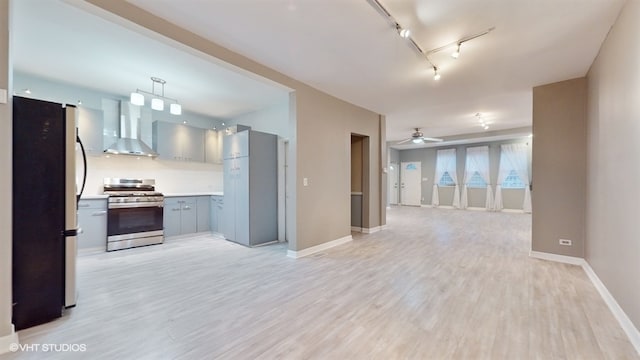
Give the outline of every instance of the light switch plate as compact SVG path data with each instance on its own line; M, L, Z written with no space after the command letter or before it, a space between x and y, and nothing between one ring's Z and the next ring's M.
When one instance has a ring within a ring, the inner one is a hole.
M5 104L7 103L7 90L5 89L0 89L0 103Z

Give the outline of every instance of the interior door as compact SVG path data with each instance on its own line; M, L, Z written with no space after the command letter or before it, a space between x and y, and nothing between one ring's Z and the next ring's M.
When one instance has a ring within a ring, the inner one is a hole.
M421 162L402 162L401 167L400 192L402 205L419 206L421 205Z
M389 180L388 182L389 188L388 192L389 196L389 204L397 205L399 201L399 181L400 183L399 174L399 168L398 170L399 165L396 163L391 163L389 167Z

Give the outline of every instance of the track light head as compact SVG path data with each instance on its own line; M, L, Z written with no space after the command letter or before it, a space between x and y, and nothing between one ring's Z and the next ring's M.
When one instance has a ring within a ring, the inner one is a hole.
M400 36L405 39L410 37L411 33L410 29L401 29L399 32Z
M440 80L441 76L438 72L438 68L435 66L433 66L434 76L434 80L436 80L436 81Z
M460 50L461 44L459 41L456 46L456 50L451 54L452 58L457 59L458 59L460 55Z

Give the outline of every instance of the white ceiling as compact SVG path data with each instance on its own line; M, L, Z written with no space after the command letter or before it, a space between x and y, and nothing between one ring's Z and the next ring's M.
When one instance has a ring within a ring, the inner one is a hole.
M421 127L426 136L439 137L483 132L473 114L481 112L490 124L490 131L531 126L532 113L532 87L585 75L625 0L379 0L401 25L412 29L412 38L426 51L493 27L494 32L464 44L460 58L456 61L449 56L451 49L435 54L432 61L440 68L442 79L434 82L432 68L394 30L380 13L366 0L223 0L213 1L191 0L127 0L132 3L176 24L290 76L350 102L386 115L388 141L407 138L415 127Z
M125 97L138 88L150 92L152 84L150 76L166 79L165 96L177 99L182 105L184 110L224 119L288 101L288 90L281 87L274 87L272 83L255 77L250 78L231 69L216 64L217 59L194 55L130 30L58 0L14 0L13 33L13 60L15 70L40 76L48 79L81 86Z
M387 140L400 140L409 136L417 126L429 137L451 137L465 133L475 140L483 132L474 115L479 111L490 125L490 132L519 128L531 126L531 87L585 75L625 0L379 0L401 25L412 29L412 38L426 51L495 26L490 34L463 44L461 57L456 61L449 56L451 48L436 54L431 59L440 69L442 80L434 81L432 69L367 0L128 0L132 3L232 50L333 95L387 116ZM59 1L15 0L14 58L16 69L125 96L135 88L150 90L150 75L167 79L166 96L177 98L187 110L219 117L228 117L261 108L286 98L286 89L230 71L229 66L219 67L214 60L188 53L138 34Z

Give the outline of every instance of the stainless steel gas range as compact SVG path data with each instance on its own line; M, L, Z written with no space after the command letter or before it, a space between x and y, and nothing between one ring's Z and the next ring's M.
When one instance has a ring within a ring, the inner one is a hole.
M128 248L162 243L164 239L163 222L163 204L164 198L163 194L155 191L155 179L138 179L104 178L104 193L108 195L107 246L107 251L119 250Z

